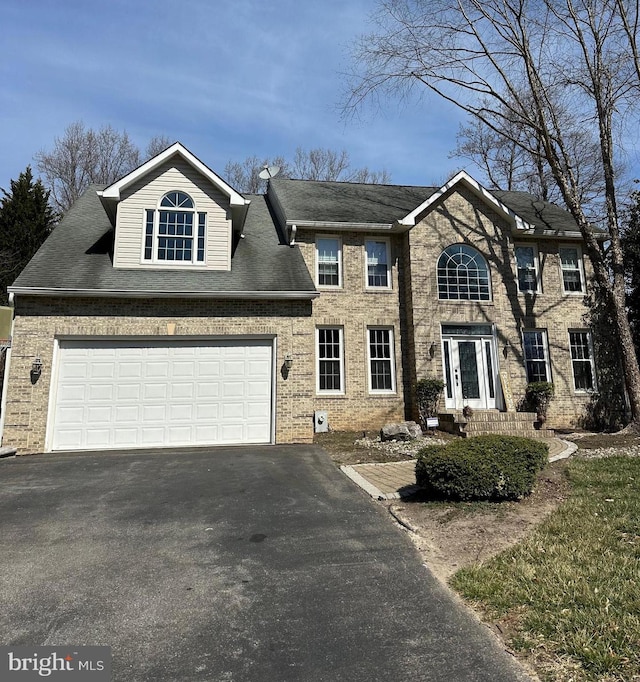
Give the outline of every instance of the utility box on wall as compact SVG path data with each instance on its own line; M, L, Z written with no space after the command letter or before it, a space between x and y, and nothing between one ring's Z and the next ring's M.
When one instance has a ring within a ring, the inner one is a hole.
M328 432L328 415L327 411L315 411L314 416L314 432L318 433L323 432Z

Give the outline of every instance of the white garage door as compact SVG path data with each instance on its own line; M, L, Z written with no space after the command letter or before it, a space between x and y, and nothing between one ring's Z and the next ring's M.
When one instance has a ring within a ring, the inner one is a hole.
M57 361L57 381L52 405L51 450L132 448L218 444L267 443L271 441L272 401L272 340L245 340L156 342L144 341L61 341Z

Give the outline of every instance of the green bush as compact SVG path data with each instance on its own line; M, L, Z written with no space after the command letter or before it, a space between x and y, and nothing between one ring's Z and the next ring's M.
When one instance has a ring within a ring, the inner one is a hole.
M531 493L537 476L548 460L548 448L546 444L535 440L520 437L487 435L451 441L444 446L427 446L418 452L416 467L416 481L434 497L459 500L518 500Z
M444 389L445 385L443 381L438 379L421 379L417 384L415 390L420 418L423 428L427 429L427 418L436 416L437 406Z

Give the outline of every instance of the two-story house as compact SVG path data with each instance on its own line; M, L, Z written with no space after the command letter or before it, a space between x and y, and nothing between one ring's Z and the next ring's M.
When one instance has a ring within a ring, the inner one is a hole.
M414 414L413 386L420 377L442 378L446 386L442 409L505 410L502 386L507 381L516 397L523 395L527 381L553 381L557 390L548 421L566 425L578 420L597 385L591 338L584 321L584 297L589 273L576 224L565 211L520 192L489 192L463 172L441 188L271 179L266 195L242 196L178 142L108 188L90 187L72 208L9 290L16 313L3 402L4 442L26 452L247 443L308 442L313 438L315 413L326 412L332 429L368 429Z

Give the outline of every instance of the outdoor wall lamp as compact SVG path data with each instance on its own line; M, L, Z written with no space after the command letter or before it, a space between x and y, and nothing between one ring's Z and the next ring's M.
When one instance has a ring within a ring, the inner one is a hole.
M509 353L509 351L511 347L511 345L507 339L503 347L503 355L505 359L506 359Z
M429 353L430 359L433 359L435 356L436 350L436 346L435 342L432 341L430 346L429 349Z
M33 362L31 368L30 374L32 383L34 383L38 380L41 375L43 367L43 363L39 357L36 357Z
M293 359L291 355L292 354L287 354L284 361L286 369L289 370L291 369L293 363Z

